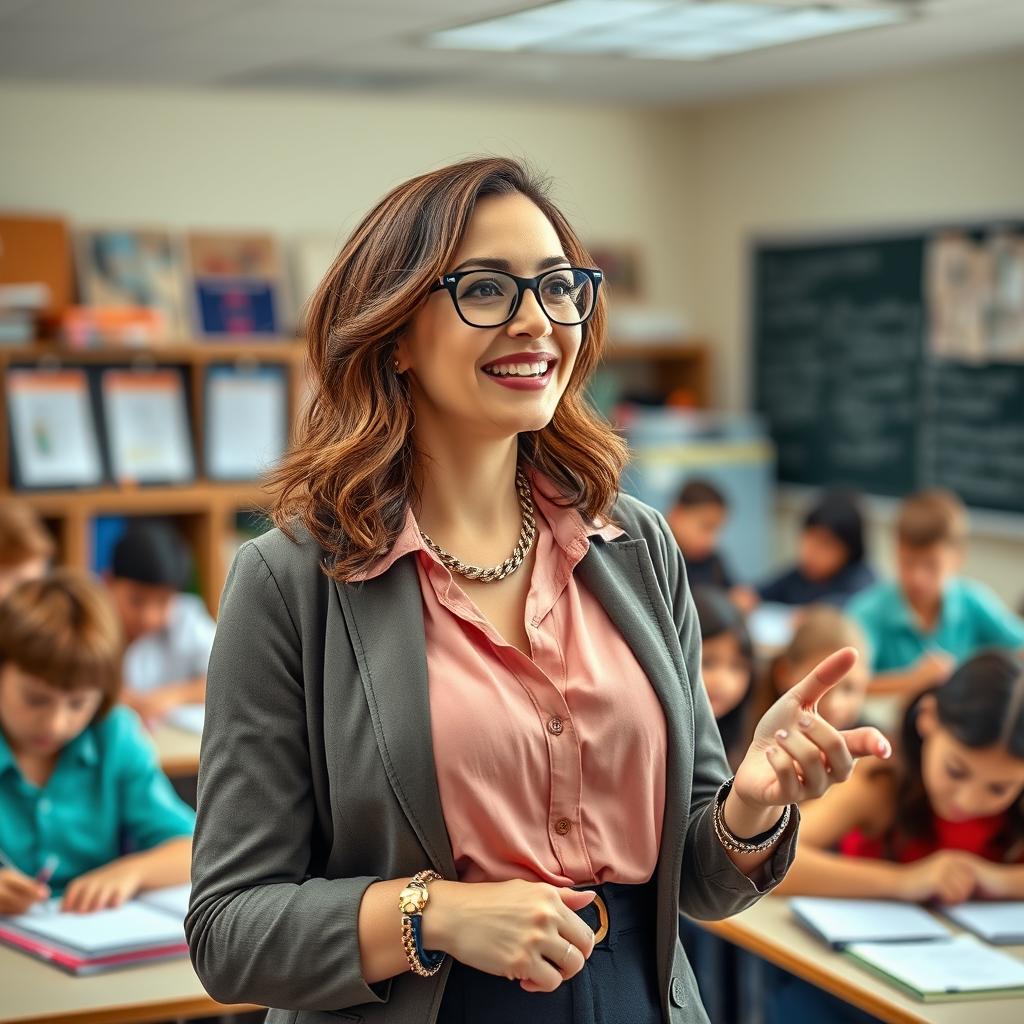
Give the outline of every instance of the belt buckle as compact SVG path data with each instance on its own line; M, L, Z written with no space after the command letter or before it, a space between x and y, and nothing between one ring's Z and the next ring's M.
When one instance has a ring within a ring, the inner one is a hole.
M601 942L607 934L609 929L609 919L607 907L602 897L598 894L593 900L593 904L597 909L599 916L599 924L594 936L595 944Z

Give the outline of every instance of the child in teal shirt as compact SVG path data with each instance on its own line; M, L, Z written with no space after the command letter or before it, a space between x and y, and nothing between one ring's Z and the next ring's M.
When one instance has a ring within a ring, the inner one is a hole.
M19 584L0 605L0 851L0 914L19 914L52 893L63 894L62 909L84 913L116 906L143 890L188 882L194 813L175 795L134 712L115 705L120 691L122 638L118 620L102 588L84 576L61 570L44 579Z
M956 664L985 647L1024 648L1024 622L983 585L957 576L962 564L967 532L966 510L955 494L931 489L908 497L901 505L897 523L897 581L880 583L856 596L846 609L865 630L874 653L872 668L876 674L871 692L912 696L946 680Z

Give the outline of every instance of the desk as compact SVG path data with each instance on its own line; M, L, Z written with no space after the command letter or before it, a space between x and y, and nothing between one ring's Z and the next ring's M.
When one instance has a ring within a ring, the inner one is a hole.
M187 731L162 722L153 732L152 738L156 746L161 767L169 777L194 776L198 770L201 738L199 734Z
M853 960L831 949L802 928L792 915L784 897L767 897L745 912L722 922L698 922L702 927L799 977L892 1024L957 1024L982 1020L987 1024L1019 1024L1024 1017L1024 999L973 999L955 1002L927 1003L913 999L857 966ZM998 947L1024 960L1024 946ZM943 917L954 932L960 930Z
M56 968L4 946L0 946L0 1024L121 1024L169 1020L258 1010L262 1007L241 1004L225 1007L206 994L187 957L136 968L130 968L93 976L73 977Z

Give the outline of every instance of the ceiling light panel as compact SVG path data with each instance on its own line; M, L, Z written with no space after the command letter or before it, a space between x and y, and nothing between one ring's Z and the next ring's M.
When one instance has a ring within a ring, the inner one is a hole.
M532 49L562 37L571 37L583 30L596 29L615 24L627 24L633 20L673 5L662 0L561 0L554 3L504 16L431 34L427 40L430 45L443 48L498 50Z
M428 40L431 45L449 48L583 54L619 53L642 58L700 60L855 30L882 26L906 20L905 10L878 2L870 6L840 7L811 2L799 4L792 0L740 3L710 0L562 0L524 11L433 34Z

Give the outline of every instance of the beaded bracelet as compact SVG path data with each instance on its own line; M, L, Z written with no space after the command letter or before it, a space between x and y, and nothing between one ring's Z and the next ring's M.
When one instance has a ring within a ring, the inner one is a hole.
M791 813L791 806L787 805L778 823L766 832L745 840L731 832L724 820L724 803L734 781L734 777L724 782L716 794L713 820L716 836L724 848L729 851L744 854L753 854L765 852L779 840L789 824Z

